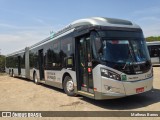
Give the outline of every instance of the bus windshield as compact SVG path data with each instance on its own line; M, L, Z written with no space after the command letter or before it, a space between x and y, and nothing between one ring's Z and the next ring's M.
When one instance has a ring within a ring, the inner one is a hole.
M101 55L101 59L105 61L109 61L117 63L124 63L128 62L129 63L140 62L144 62L149 60L149 56L147 52L146 47L144 40L141 39L137 40L109 40L103 39L102 42L102 48Z
M120 31L100 31L98 37L95 37L95 45L96 57L101 63L106 65L112 68L116 69L125 73L132 74L141 73L145 72L149 70L151 66L150 58L146 44L145 40L141 31L136 32Z

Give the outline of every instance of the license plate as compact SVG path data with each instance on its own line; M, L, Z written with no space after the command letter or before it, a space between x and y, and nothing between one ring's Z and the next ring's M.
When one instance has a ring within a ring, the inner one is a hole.
M142 88L137 88L136 91L136 93L140 93L144 92L144 87L140 87Z

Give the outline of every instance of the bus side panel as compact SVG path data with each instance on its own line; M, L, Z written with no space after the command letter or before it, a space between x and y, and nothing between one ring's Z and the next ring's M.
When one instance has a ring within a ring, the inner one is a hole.
M21 77L26 78L26 69L23 69L22 67L21 72Z
M64 68L60 71L56 70L45 70L45 78L46 84L60 88L63 88L63 84L62 86L63 80L63 75L66 73L68 73L71 77L74 83L74 87L77 87L76 76L76 72L71 70L65 69Z
M14 74L16 76L18 76L18 68L13 68Z
M30 69L30 78L28 79L33 80L33 75L34 69Z

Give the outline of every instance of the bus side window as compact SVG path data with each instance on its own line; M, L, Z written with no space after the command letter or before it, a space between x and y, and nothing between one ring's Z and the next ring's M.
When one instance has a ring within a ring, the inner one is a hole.
M102 54L103 48L102 50L103 45L102 47L102 42L97 32L93 31L91 34L91 38L93 42L92 41L93 49L93 55L95 59L100 58L100 57Z
M70 38L66 39L62 39L61 42L61 57L60 55L62 63L64 67L72 67L73 65L73 56L72 43L72 39Z
M151 47L151 57L158 57L158 48L156 46L152 46L154 47Z
M102 46L100 38L95 38L95 42L96 48L98 53L101 54L102 52Z
M60 54L59 56L60 52L60 41L54 41L52 45L51 43L49 47L48 45L48 49L46 51L47 53L46 58L47 60L46 61L47 65L47 69L60 69L61 65L60 58Z

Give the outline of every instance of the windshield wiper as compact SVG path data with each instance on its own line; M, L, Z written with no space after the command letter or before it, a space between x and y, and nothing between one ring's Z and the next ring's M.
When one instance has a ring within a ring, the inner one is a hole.
M124 70L126 67L127 65L127 61L122 69Z
M129 53L128 57L129 57L126 62L123 68L122 69L124 70L128 64L133 64L134 61L133 56L132 52L133 54L133 52L129 45L128 46L129 51L128 55ZM130 58L132 62L128 62L128 61Z

